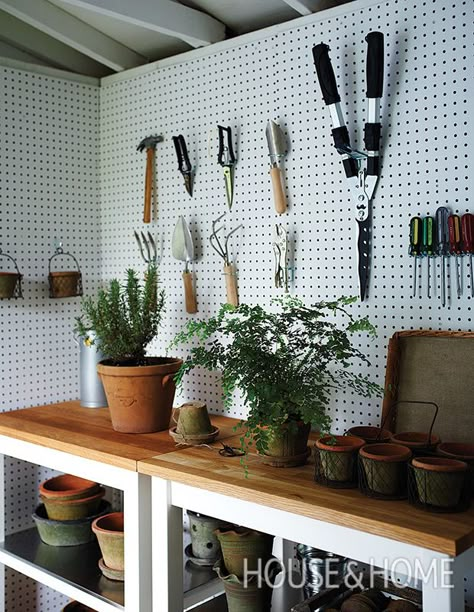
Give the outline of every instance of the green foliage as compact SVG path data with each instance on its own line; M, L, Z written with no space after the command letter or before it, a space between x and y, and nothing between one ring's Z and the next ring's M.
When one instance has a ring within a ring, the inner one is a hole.
M82 301L83 316L76 319L75 331L85 338L89 330L94 330L102 351L106 355L116 364L141 364L146 363L145 351L147 346L157 334L164 307L164 290L158 291L158 278L156 265L150 264L147 270L144 282L140 282L138 275L133 269L128 269L126 283L122 286L117 279L111 280L108 289L100 289L96 302L89 296Z
M367 359L350 341L354 333L365 332L375 337L375 330L366 317L355 319L346 308L357 299L341 297L333 302L321 302L308 307L296 297L287 296L272 301L277 307L277 312L268 312L260 306L241 305L235 308L229 305L223 305L216 316L206 321L189 321L186 327L175 338L172 345L197 341L177 376L177 383L181 384L184 376L197 366L221 372L224 404L229 409L234 390L239 388L248 409L247 419L241 423L247 427L242 431L241 446L246 449L254 443L259 452L267 449L269 436L278 432L284 422L296 428L296 421L301 420L324 432L329 431L330 421L326 409L333 389L349 387L362 396L369 397L381 391L378 385L351 371L350 365L355 359L368 363ZM338 312L347 323L339 328L333 319Z

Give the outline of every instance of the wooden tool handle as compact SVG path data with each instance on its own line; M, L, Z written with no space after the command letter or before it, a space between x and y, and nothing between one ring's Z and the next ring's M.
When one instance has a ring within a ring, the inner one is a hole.
M226 285L226 289L227 303L234 306L238 306L239 304L238 294L237 287L237 280L235 270L233 264L224 265L224 272Z
M185 293L185 297L186 313L193 314L197 312L197 306L195 292L194 293L193 277L192 273L188 271L184 271L182 277L183 275L183 280Z
M153 173L154 153L154 149L150 147L147 150L147 156L145 178L145 192L144 211L144 215L143 219L144 223L151 223L151 205L152 195Z
M287 207L285 194L283 188L282 181L282 177L281 173L280 168L275 166L270 169L270 174L272 182L275 209L278 214L282 214L286 212Z

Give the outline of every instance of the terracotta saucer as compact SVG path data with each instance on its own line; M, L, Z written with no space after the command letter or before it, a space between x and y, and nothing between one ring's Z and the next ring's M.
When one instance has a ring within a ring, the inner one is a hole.
M218 435L220 431L218 427L213 427L213 431L209 433L205 434L199 434L186 436L177 432L175 427L169 430L170 436L174 439L176 443L181 444L185 444L193 446L210 443L213 442Z
M188 544L185 549L185 554L188 558L190 562L196 565L203 567L212 567L219 558L220 560L220 555L211 559L198 558L192 555L192 544Z
M103 558L100 558L98 562L99 568L104 576L112 580L119 581L124 581L124 570L118 570L110 568L104 563Z

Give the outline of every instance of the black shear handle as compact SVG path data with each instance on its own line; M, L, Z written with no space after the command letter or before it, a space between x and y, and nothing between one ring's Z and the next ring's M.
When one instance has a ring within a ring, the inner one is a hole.
M181 173L191 172L191 165L189 159L185 140L183 136L179 135L180 136L173 136L172 138L176 152L178 161L179 169Z
M337 88L337 84L329 55L329 46L323 43L321 43L313 47L313 57L318 79L325 104L330 105L341 101Z
M384 35L380 32L370 32L366 37L366 42L368 43L367 56L367 89L366 98L378 98L382 97L383 89L384 65Z
M219 144L218 161L221 166L228 165L233 165L235 162L235 156L233 151L232 138L232 132L230 127L218 126L219 138ZM227 133L227 143L225 143L224 138L224 133Z

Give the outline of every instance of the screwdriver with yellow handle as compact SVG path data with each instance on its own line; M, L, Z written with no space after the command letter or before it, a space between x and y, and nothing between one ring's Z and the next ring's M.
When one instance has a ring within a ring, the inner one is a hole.
M413 217L410 221L410 240L409 255L414 257L413 284L413 297L417 296L416 295L418 282L417 265L417 260L421 253L421 243L422 221L420 217Z
M422 224L422 242L421 251L423 255L427 257L427 297L431 299L431 260L434 256L434 220L432 216L423 217Z
M474 215L470 213L467 213L462 216L461 221L463 248L463 252L469 255L470 259L470 275L471 297L474 297L474 276L472 256L474 249Z
M459 216L455 214L453 214L448 217L449 243L449 250L451 255L455 257L456 277L457 297L460 298L462 294L462 259L461 261L462 249L461 220Z

